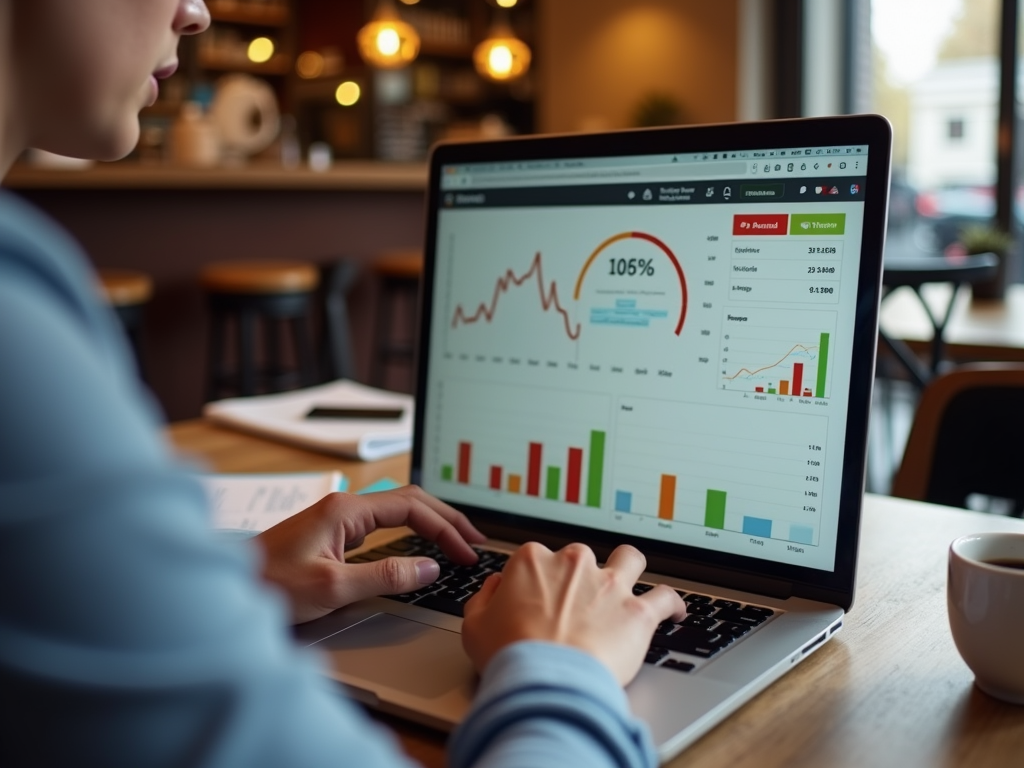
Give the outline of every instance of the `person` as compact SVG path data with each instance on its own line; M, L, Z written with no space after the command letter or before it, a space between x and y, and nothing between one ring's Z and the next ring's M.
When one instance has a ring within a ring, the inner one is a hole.
M313 655L293 647L288 627L369 595L404 592L437 577L438 565L429 559L388 559L369 564L345 563L345 552L378 527L408 526L435 542L455 561L470 564L483 537L461 513L414 487L360 497L335 493L248 543L217 538L199 484L164 445L156 411L130 371L130 355L113 317L93 296L94 277L76 246L56 225L9 193L0 193L0 583L0 764L138 766L407 765L393 738L338 694ZM640 551L620 546L600 568L591 550L579 544L554 551L529 543L465 606L464 647L483 678L473 708L449 743L452 766L654 765L648 733L631 717L622 688L637 672L656 624L685 614L681 598L664 586L636 598L630 589L646 565ZM128 154L139 136L138 111L157 98L159 80L174 73L178 40L210 25L202 0L0 0L0 176L30 146L72 156L112 160Z

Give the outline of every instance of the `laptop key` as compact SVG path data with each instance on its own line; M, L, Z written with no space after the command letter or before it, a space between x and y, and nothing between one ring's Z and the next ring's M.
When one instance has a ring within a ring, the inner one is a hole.
M690 615L679 624L684 627L695 627L710 630L718 623L717 619L710 616L704 616Z
M641 595L653 589L653 585L640 583L636 583L632 588L633 595Z
M428 595L417 601L415 605L459 617L463 617L464 603L435 595Z
M741 610L745 613L756 616L762 616L766 618L774 615L774 611L770 609L757 606L746 606Z
M660 634L665 635L669 634L675 630L677 626L676 624L670 621L662 621L658 626L655 631L656 634Z
M708 604L691 602L687 604L687 614L690 616L710 616L716 612L716 609Z
M651 646L665 648L669 650L685 653L693 653L697 647L709 647L723 639L723 635L716 632L694 627L681 627L671 635L663 635L655 634L652 639Z
M737 610L733 609L719 609L713 616L720 621L742 624L750 627L757 626L764 622L768 616L748 613L746 609Z
M684 597L684 601L688 603L709 604L713 601L710 596L694 593L690 593Z
M655 664L669 654L669 651L664 648L659 648L651 647L647 652L643 663Z
M739 609L743 606L740 602L722 599L716 599L712 604L714 608L720 608Z
M691 671L695 668L695 664L675 659L667 659L661 666L661 667L682 672L687 672Z
M723 621L714 629L722 634L734 638L738 638L750 632L752 628L751 626ZM713 620L718 617L712 617Z

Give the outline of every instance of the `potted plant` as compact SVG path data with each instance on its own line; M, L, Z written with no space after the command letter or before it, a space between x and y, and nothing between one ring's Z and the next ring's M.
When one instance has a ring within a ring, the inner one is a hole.
M1007 233L991 226L970 226L961 231L960 240L966 254L971 255L986 253L994 253L999 261L996 275L990 280L977 283L972 286L972 296L976 299L1001 299L1005 296L1006 282L1006 264L1014 239Z

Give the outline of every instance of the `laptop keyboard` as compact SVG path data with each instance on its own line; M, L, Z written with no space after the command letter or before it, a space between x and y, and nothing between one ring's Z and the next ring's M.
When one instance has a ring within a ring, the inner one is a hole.
M772 609L677 589L687 606L687 616L681 623L663 621L656 630L645 658L646 663L688 673L759 627L775 614ZM509 555L491 550L476 549L480 559L473 566L459 566L448 560L437 545L418 536L410 536L349 558L348 563L370 562L392 556L423 556L435 559L441 565L441 573L435 582L417 591L383 597L461 617L464 604L479 588L489 575L502 569ZM642 594L653 588L653 584L637 583L633 588L634 594Z

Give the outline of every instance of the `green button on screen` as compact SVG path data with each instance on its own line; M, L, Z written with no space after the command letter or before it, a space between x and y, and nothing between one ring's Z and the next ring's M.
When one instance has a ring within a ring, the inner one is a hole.
M828 235L841 235L845 233L845 213L819 214L795 214L790 215L790 235L809 235L813 236Z

